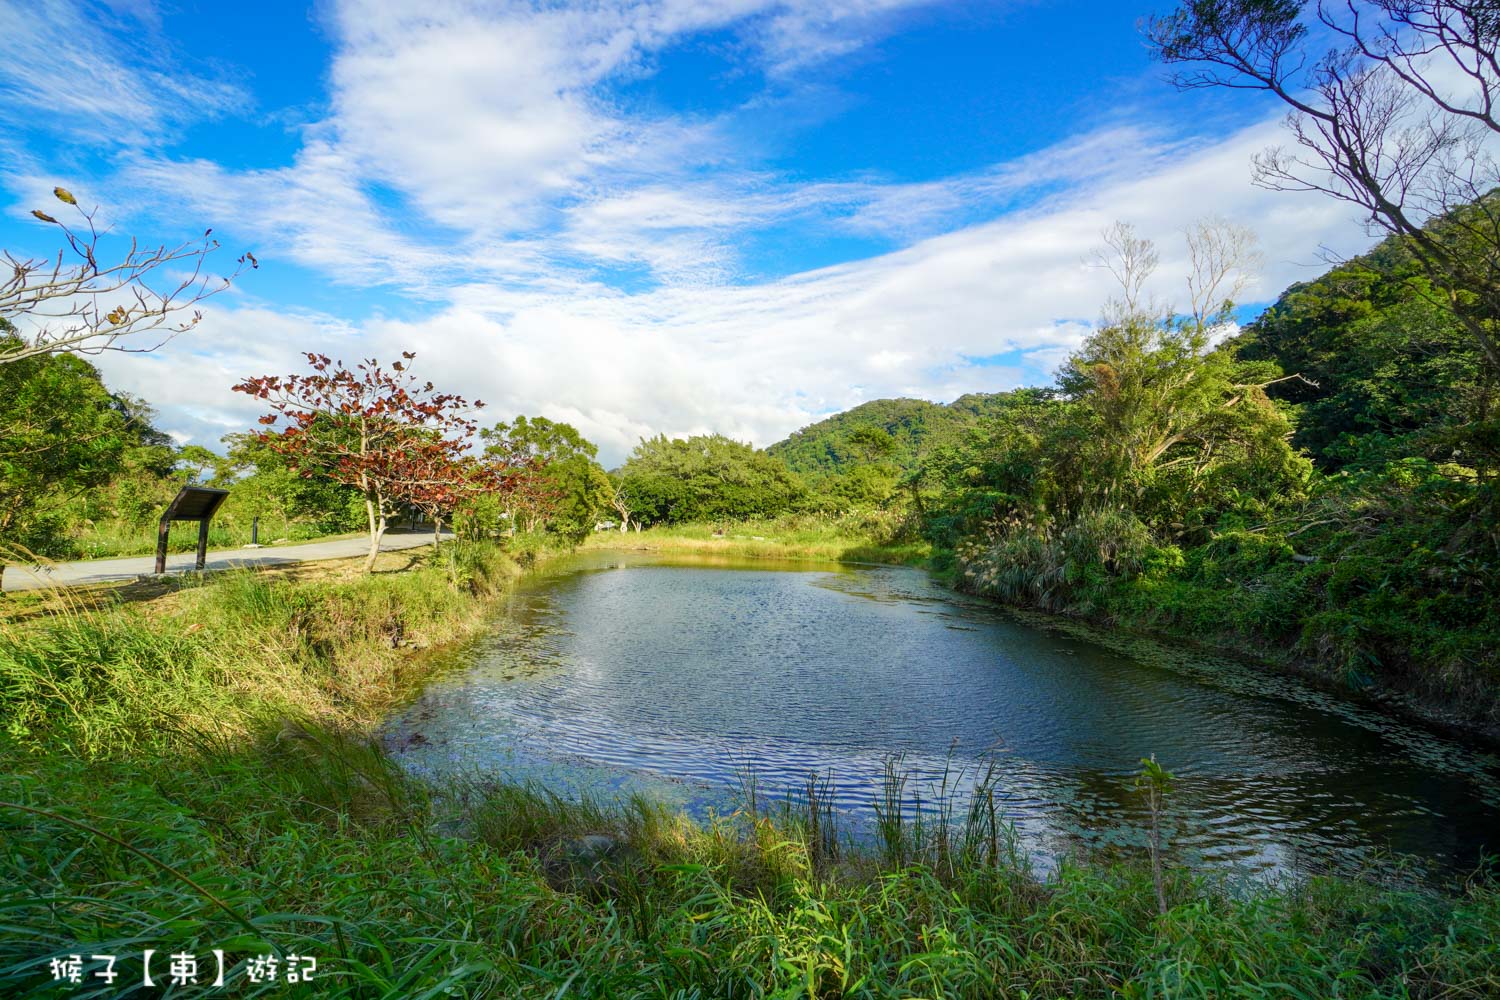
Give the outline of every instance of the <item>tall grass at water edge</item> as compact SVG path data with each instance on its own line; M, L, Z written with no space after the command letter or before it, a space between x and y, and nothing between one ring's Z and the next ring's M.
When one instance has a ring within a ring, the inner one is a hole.
M890 512L874 511L840 516L823 514L787 514L779 517L720 523L714 522L656 526L637 532L599 531L587 538L585 549L648 549L672 554L711 555L751 559L787 559L922 565L932 554L932 545L918 537L906 519Z
M3 626L0 641L0 995L115 996L119 991L95 979L53 990L47 971L52 956L121 954L120 979L139 978L140 951L227 953L231 996L285 995L286 985L249 984L244 965L256 953L317 956L320 976L306 995L346 997L1492 997L1500 994L1500 890L1480 877L1450 893L1327 878L1239 893L1223 877L1165 864L1160 905L1146 859L1067 859L1046 879L1029 870L980 780L977 793L912 817L898 761L887 772L876 847L855 850L841 834L826 786L814 778L796 802L767 805L751 787L739 812L698 824L649 802L566 801L540 788L474 781L428 785L406 774L368 734L370 724L421 680L425 658L411 655L473 632L514 570L496 554L456 545L412 572L309 585L240 573L183 593L156 614L122 607Z

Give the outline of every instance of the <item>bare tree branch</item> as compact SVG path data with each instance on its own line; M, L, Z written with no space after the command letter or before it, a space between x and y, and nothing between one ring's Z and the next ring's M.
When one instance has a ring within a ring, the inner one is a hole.
M209 229L200 239L174 246L142 247L132 238L124 255L112 263L100 262L101 233L96 224L97 209L85 211L68 190L55 188L56 199L77 212L82 221L72 226L41 210L31 212L39 221L59 228L66 245L54 258L21 258L0 250L0 318L13 326L21 341L0 351L0 364L51 353L97 354L106 350L148 352L195 326L202 318L195 304L227 288L246 268L258 268L258 260L249 252L238 258L236 270L225 278L205 272L205 257L220 247ZM151 332L158 335L143 342L138 338Z
M1448 294L1447 304L1473 339L1490 373L1500 372L1500 174L1493 153L1500 136L1496 107L1500 94L1500 5L1493 0L1317 0L1312 15L1325 31L1345 44L1315 59L1306 50L1309 34L1298 0L1188 0L1168 16L1147 18L1143 27L1161 60L1179 68L1172 79L1182 89L1218 86L1266 90L1288 106L1292 145L1268 150L1256 159L1256 182L1270 189L1318 192L1361 208L1370 226L1396 236L1429 277Z

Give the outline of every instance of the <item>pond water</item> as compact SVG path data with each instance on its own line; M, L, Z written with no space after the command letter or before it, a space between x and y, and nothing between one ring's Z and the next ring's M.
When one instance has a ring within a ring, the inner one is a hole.
M412 769L431 774L485 774L546 783L569 794L645 793L702 814L733 809L747 772L767 798L796 793L814 772L830 779L836 806L855 837L869 828L887 759L898 753L908 792L930 804L945 771L962 788L988 762L994 763L1001 807L1036 858L1055 858L1072 848L1144 844L1144 803L1131 784L1141 758L1152 754L1177 776L1170 813L1172 843L1194 861L1262 872L1357 870L1398 861L1419 874L1444 877L1471 871L1485 851L1500 852L1500 760L1493 754L1245 665L1138 640L1079 635L952 593L920 571L902 568L719 562L603 553L579 556L527 577L467 663L442 674L387 727L387 739Z

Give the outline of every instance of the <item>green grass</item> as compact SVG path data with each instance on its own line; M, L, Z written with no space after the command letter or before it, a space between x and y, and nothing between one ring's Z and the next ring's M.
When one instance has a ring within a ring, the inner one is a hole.
M1161 913L1145 858L1071 859L1045 879L1030 870L984 795L950 826L913 823L887 798L877 845L856 851L842 838L813 781L799 803L772 808L749 794L741 811L700 825L648 802L566 802L539 789L475 781L427 785L406 774L367 735L370 724L416 685L446 645L474 634L516 570L495 551L456 543L409 572L310 584L239 573L172 596L165 605L62 614L0 627L0 996L114 996L102 983L51 990L47 967L51 957L117 953L122 979L139 978L140 951L227 952L234 995L296 996L287 985L251 987L242 970L256 953L316 955L321 978L304 995L340 997L974 997L1492 997L1500 994L1500 887L1480 877L1449 893L1328 878L1254 890L1168 862ZM574 842L584 835L608 836L609 851L584 859Z
M599 532L590 536L583 546L588 549L645 548L668 552L714 554L740 558L794 559L924 565L932 553L932 546L924 540L905 537L895 525L878 516L866 519L829 517L821 515L787 515L772 519L757 519L721 524L710 523L655 526L640 532Z
M156 551L157 525L133 526L111 521L81 528L65 538L66 559L95 559L151 554ZM346 537L358 537L362 532L330 532L313 523L292 521L284 525L264 524L259 534L259 544L267 545ZM239 548L250 543L251 532L249 523L226 523L221 519L210 523L209 546L213 550ZM197 546L198 526L196 522L177 522L169 529L169 552L193 551Z

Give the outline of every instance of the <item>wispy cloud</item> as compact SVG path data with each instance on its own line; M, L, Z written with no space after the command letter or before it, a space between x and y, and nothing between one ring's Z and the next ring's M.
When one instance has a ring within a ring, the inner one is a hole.
M184 114L182 90L154 88L139 59L108 62L108 32L53 0L44 16L66 40L66 54L43 54L39 34L22 39L23 68L9 71L36 101L69 102L98 129L139 117L138 145L117 154L110 189L122 208L214 219L273 259L288 260L353 290L378 283L406 293L423 317L351 322L265 301L216 299L200 330L152 356L103 359L112 382L160 402L166 428L208 444L256 415L228 388L242 376L293 369L305 348L351 358L416 350L421 372L455 391L491 401L496 419L525 411L573 421L617 462L641 435L716 430L765 445L817 416L885 395L943 398L1042 380L1082 338L1109 291L1107 275L1083 262L1109 222L1123 218L1160 242L1163 265L1152 293L1174 299L1187 268L1179 231L1209 211L1252 226L1265 240L1267 263L1251 296L1263 298L1313 271L1315 247L1358 232L1335 203L1257 190L1248 183L1250 155L1277 137L1273 121L1230 135L1192 137L1142 124L1109 126L985 168L913 184L874 175L801 181L772 171L736 142L732 108L714 115L632 110L611 99L613 82L651 72L651 58L697 32L733 30L767 87L880 39L925 0L862 0L836 6L800 0L603 0L581 7L564 3L475 5L459 0L345 0L329 13L335 44L326 117L302 128L300 148L287 164L258 170L166 154L161 139ZM763 234L876 239L891 252L769 281L748 279L743 248ZM100 97L40 91L50 66L77 66L97 57L113 68ZM241 98L189 77L180 87L206 87L209 114Z
M5 39L0 75L7 93L0 105L0 123L46 129L75 143L83 140L114 146L141 146L158 140L189 123L249 107L249 94L233 81L195 73L183 67L169 43L157 33L154 8L148 4L86 7L60 0L40 0L34 3L0 3L0 38Z
M1148 292L1179 302L1188 266L1180 232L1208 209L1260 232L1268 261L1258 278L1261 297L1317 272L1314 248L1337 232L1353 240L1339 249L1357 250L1360 235L1339 206L1322 199L1265 192L1243 182L1250 155L1275 136L1275 123L1267 123L1196 151L1143 156L1151 171L1123 177L1107 172L1070 188L1065 197L992 221L932 237L885 255L761 284L680 284L633 295L583 280L520 288L479 280L450 288L449 304L418 321L378 320L353 331L329 319L327 329L300 316L281 327L270 314L256 319L262 354L235 361L273 371L296 363L301 348L337 351L343 344L383 356L414 349L423 375L492 404L496 419L524 411L569 420L601 444L606 460L619 461L642 434L720 431L763 445L828 412L887 395L910 395L936 399L1042 381L1081 339L1111 290L1107 273L1085 262L1111 220L1127 219L1160 244L1163 265ZM216 342L241 324L232 312L210 317L196 343L219 365ZM159 359L196 372L194 394L206 393L200 358ZM173 428L211 434L216 428L192 419ZM156 393L171 399L173 379ZM223 392L232 382L225 361Z
M239 170L206 159L185 161L145 150L127 158L114 185L139 203L176 207L217 220L280 253L345 283L389 283L424 296L460 275L515 283L550 282L558 272L588 273L602 265L640 268L656 282L719 282L737 273L736 236L782 218L870 201L873 185L837 192L781 186L745 160L714 117L630 113L610 101L607 83L644 71L645 58L695 32L736 26L758 41L764 70L827 59L891 27L893 13L927 0L882 0L850 5L839 13L781 0L647 0L574 6L513 4L482 8L451 0L409 4L347 0L331 9L337 47L330 73L329 116L307 128L296 161L275 169ZM73 59L106 45L101 33L82 25Z

